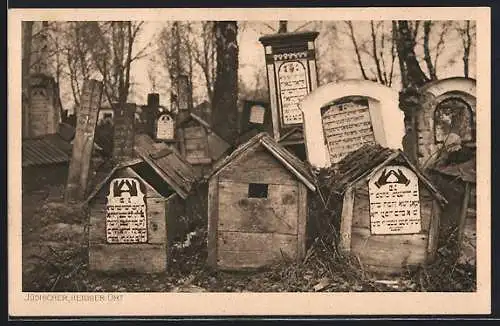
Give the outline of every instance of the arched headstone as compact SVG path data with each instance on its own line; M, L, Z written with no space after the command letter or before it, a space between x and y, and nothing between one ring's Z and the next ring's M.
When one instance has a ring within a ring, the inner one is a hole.
M107 243L147 243L147 226L145 194L142 192L139 180L132 178L116 178L111 181L109 185L109 193L107 197L106 212L106 239Z
M371 234L406 234L417 233L421 231L420 203L418 177L413 171L404 166L386 166L373 175L368 184L369 188L370 216L370 224Z
M421 89L423 101L421 109L416 112L416 123L417 137L416 141L417 149L418 165L425 168L430 165L433 161L438 160L443 152L443 145L446 146L446 150L455 150L467 146L474 148L476 139L476 80L459 77L453 77L432 82L425 85Z
M157 121L157 125L156 138L160 140L170 140L174 138L174 121L171 115L167 113L164 113L159 117Z
M314 167L328 167L338 162L349 153L365 144L377 143L385 147L397 149L402 148L402 138L404 134L404 117L398 106L398 93L390 88L374 82L361 80L350 80L337 83L332 83L319 87L304 98L300 105L303 114L306 149L308 160Z

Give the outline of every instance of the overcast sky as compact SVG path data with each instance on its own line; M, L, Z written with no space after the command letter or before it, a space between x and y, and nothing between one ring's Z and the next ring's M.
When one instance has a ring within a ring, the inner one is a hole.
M267 25L277 29L279 22L260 22L254 21L246 24L239 23L238 37L239 53L239 76L250 87L256 83L256 75L261 74L265 79L265 70L264 49L258 40L262 35L274 33ZM337 33L337 38L333 45L329 29L320 24L311 23L300 30L312 30L319 29L320 34L316 41L316 46L322 57L316 58L324 65L340 71L344 79L355 78L361 78L360 70L355 59L352 43L348 35L344 32ZM141 105L146 103L148 93L154 91L160 93L161 105L168 105L168 86L165 81L166 71L161 62L152 62L149 56L133 63L131 74L133 84L128 101ZM447 43L441 60L447 61L452 57L456 58L455 62L449 63L438 71L438 78L444 78L454 76L463 76L463 64L460 56L456 55L462 45L457 35L452 35ZM157 48L158 42L154 41L166 23L158 21L147 21L138 39L135 49L141 49L151 41L152 45L148 52L153 54ZM368 22L353 22L356 32L360 38L369 33ZM305 22L301 21L289 21L288 30L293 31L298 27L303 26ZM475 77L475 48L471 54L471 77ZM148 76L148 72L162 77L158 79L155 90ZM195 102L203 98L204 93L195 94ZM395 89L400 84L394 84ZM204 87L198 87L202 92ZM395 67L396 72L400 67ZM72 105L64 105L68 107Z

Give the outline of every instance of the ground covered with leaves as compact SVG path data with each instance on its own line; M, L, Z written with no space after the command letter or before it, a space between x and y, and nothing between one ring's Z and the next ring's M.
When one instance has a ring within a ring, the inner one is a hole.
M402 275L390 278L373 275L363 269L356 257L344 256L336 246L334 226L317 236L309 246L305 259L299 263L285 259L269 268L251 272L232 272L214 271L206 266L206 228L201 226L193 230L182 243L174 243L169 246L167 272L145 275L126 273L109 275L88 271L87 219L84 207L68 207L62 203L63 186L53 186L43 190L31 190L23 193L23 230L22 234L23 254L23 291L132 292L313 292L317 291L334 292L389 291L475 291L476 285L475 265L459 264L453 249L448 247L449 241L443 238L436 262L432 265L408 271ZM446 234L453 234L453 230L446 230Z

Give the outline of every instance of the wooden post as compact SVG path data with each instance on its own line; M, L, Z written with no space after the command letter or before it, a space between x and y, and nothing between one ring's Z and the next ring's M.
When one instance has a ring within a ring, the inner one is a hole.
M458 229L457 242L457 248L460 252L462 244L465 225L467 215L467 211L469 202L470 194L470 184L469 182L465 182L464 193L462 204L460 212L460 216Z
M208 211L208 228L207 232L208 236L208 253L207 262L210 267L215 268L217 267L217 252L218 230L218 190L219 192L218 176L214 176L209 180L208 191L208 203L207 207Z
M431 220L428 238L427 258L427 262L430 263L434 261L436 252L438 247L439 234L439 230L441 214L441 207L438 202L434 199L432 206L432 211Z
M300 261L304 259L306 254L306 229L308 210L307 201L308 189L303 183L299 181L298 184L298 194L299 198L298 205L298 219L297 223L298 227L297 242L297 260Z
M351 251L351 239L352 223L354 203L354 191L352 187L348 187L344 194L343 204L341 218L341 225L340 230L341 234L340 247L343 253L348 253Z
M93 147L95 130L96 126L103 88L103 84L96 80L86 80L84 84L80 103L80 107L78 111L75 137L73 143L72 156L69 168L68 177L65 195L65 203L82 201L85 195L90 167L91 156Z

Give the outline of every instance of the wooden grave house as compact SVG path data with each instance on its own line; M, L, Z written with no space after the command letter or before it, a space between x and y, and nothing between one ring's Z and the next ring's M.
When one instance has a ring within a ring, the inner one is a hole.
M231 145L218 135L208 122L199 115L191 111L186 117L178 116L176 123L175 137L177 140L180 153L193 167L198 175L202 175L210 171L214 162L218 160L226 151Z
M215 268L226 270L239 270L259 268L273 263L286 257L299 260L305 256L305 235L307 212L308 191L315 191L313 176L304 163L285 149L266 133L259 133L238 147L227 157L217 162L208 177L208 264Z
M176 220L185 211L185 203L194 181L194 173L190 165L183 161L179 154L165 144L157 144L147 134L135 135L134 153L136 157L127 159L117 163L93 189L86 201L88 205L90 218L89 235L89 270L109 272L132 271L143 273L163 272L166 268L167 260L167 241L169 234L167 225L174 225Z
M406 267L424 264L433 260L437 245L442 207L448 202L431 182L413 165L402 151L386 148L376 144L367 144L349 154L339 162L338 171L335 175L332 190L341 206L340 212L340 246L343 251L357 256L365 269L380 274L390 274L403 272Z

